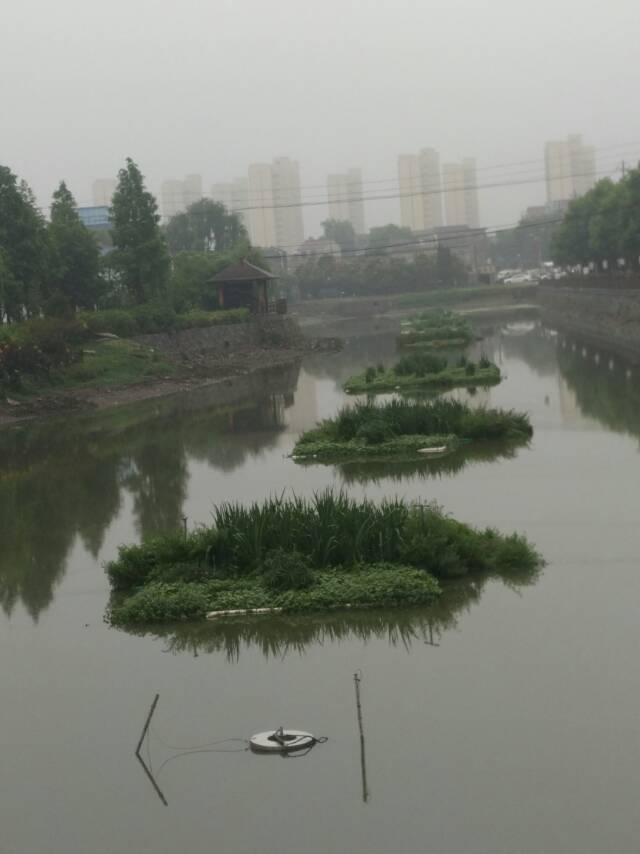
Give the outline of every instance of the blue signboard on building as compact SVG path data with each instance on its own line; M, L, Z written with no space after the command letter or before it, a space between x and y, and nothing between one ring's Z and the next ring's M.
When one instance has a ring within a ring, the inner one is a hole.
M77 208L77 212L81 220L86 227L92 229L111 229L111 224L109 218L109 206L87 206Z

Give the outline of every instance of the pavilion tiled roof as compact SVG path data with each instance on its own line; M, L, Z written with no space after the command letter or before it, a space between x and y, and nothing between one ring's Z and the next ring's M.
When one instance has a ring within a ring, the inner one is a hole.
M229 265L213 277L211 281L215 283L266 280L270 280L276 278L273 274L243 259L242 261Z

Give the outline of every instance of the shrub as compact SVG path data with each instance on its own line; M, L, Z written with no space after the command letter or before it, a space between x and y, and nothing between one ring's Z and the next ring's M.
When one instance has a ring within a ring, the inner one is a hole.
M376 371L374 367L367 367L365 374L365 382L370 383L375 379L376 375Z
M170 331L176 328L177 322L177 317L175 311L169 306L158 303L149 303L135 307L132 311L132 314L136 324L138 332L144 334L150 334Z
M308 559L296 551L287 551L281 547L267 553L260 568L260 573L264 586L271 590L295 590L306 589L313 584L313 573Z
M79 315L79 319L83 322L92 333L109 333L114 334L120 337L132 337L137 334L138 328L137 322L134 316L128 311L121 309L109 309L95 312L84 312Z
M476 372L476 365L472 362L468 362L465 367L465 374L468 376L474 376Z
M13 388L19 387L25 376L48 377L51 372L74 362L81 357L80 346L86 334L84 326L80 322L51 318L31 320L7 331L0 339L0 384Z
M395 373L401 376L412 375L423 376L426 374L435 374L440 373L445 370L447 366L447 359L428 353L423 353L417 352L401 357L395 365L393 369Z
M484 354L482 354L478 363L480 368L485 369L490 367L491 363L487 356Z

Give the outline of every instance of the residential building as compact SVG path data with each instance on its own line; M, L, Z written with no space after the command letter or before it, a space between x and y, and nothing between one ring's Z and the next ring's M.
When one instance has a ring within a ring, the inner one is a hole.
M480 221L478 183L475 158L468 157L462 159L462 164L464 181L465 207L467 220L466 223L470 228L480 228Z
M287 157L279 157L274 160L272 168L273 178L273 187L275 206L276 246L290 249L298 246L304 241L304 231L301 198L299 164Z
M301 202L299 167L298 162L286 157L278 157L270 164L253 164L249 166L248 179L249 218L248 223L250 236L253 244L260 247L274 246L292 251L304 241L304 232Z
M202 179L200 175L193 174L187 176L182 180L166 180L161 184L160 195L160 206L163 219L167 221L177 214L183 212L188 206L202 198Z
M237 178L230 182L218 183L211 186L211 195L213 200L223 203L228 211L235 213L244 225L248 228L249 212L249 199L248 178Z
M335 173L327 176L327 186L329 209L329 218L337 220L351 222L356 234L365 234L365 227L362 174L360 169L353 168L344 173Z
M547 202L555 202L569 200L584 194L595 184L596 177L595 158L595 150L593 146L583 146L581 135L574 134L568 136L565 141L548 141L545 146L545 163L547 194Z
M117 186L116 180L112 179L96 179L92 185L92 196L93 206L97 207L106 206L110 206L112 198Z
M427 148L414 155L400 155L398 159L398 170L401 216L401 225L416 231L439 227L443 224L442 213L439 155L434 149Z
M249 235L254 246L263 247L278 245L276 235L272 167L268 164L250 164L248 172L249 207Z
M447 226L464 225L475 228L479 227L479 209L475 158L465 158L459 163L445 163L442 167L442 179L446 222Z

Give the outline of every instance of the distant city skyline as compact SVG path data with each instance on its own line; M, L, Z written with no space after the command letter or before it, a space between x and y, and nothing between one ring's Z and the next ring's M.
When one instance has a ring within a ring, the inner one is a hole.
M328 174L324 185L305 184L301 178L299 161L287 156L276 157L270 162L249 164L245 175L211 184L209 193L203 193L203 175L194 172L181 179L162 180L157 198L163 222L204 196L224 203L227 209L238 214L255 246L278 247L293 252L306 238L322 235L321 221L328 218L348 220L357 233L366 233L365 208L381 199L391 202L384 223L393 222L418 232L443 226L464 225L474 228L514 224L530 204L518 212L512 223L492 223L481 217L479 198L483 188L492 185L493 175L479 179L475 157L464 157L457 161L447 160L441 164L439 152L432 148L424 148L414 154L400 154L397 159L397 179L363 179L362 170L357 167ZM532 180L525 177L522 184L543 184L548 204L567 200L585 192L596 182L596 147L583 144L581 134L569 134L565 140L545 142L540 160L542 177ZM101 178L92 183L92 203L97 206L108 204L116 185L115 179ZM517 167L522 164L516 162L485 167L481 171ZM316 221L305 230L305 211ZM502 180L506 187L511 183L508 171ZM516 184L522 172L514 172Z

